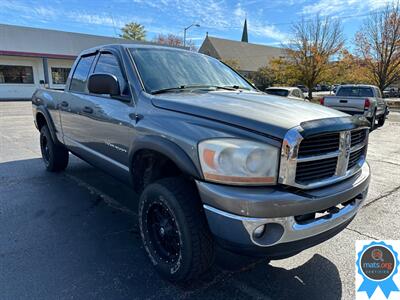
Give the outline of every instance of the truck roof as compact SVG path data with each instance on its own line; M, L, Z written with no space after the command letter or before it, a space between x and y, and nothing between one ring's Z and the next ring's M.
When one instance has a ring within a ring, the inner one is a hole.
M85 50L80 53L80 55L83 55L95 52L100 50L104 48L112 48L118 50L130 48L144 48L165 49L173 49L177 51L188 51L187 47L172 46L166 45L161 45L148 42L144 42L142 41L138 42L132 41L132 43L126 44L110 44L102 45L90 48Z
M367 87L378 88L374 85L364 84L345 84L343 85L339 85L339 87Z

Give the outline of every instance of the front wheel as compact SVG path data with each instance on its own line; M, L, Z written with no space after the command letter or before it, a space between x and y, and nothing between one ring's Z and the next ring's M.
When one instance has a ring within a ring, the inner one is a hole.
M214 243L196 190L192 183L182 178L165 178L147 186L140 197L139 210L139 223L142 240L146 251L153 265L162 276L173 282L184 282L196 278L209 269L213 263L214 255Z

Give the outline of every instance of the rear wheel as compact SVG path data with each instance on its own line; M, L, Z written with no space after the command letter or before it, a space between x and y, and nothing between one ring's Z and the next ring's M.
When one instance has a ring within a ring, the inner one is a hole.
M378 118L378 126L381 127L385 124L386 116L386 111L383 115L382 113L382 116Z
M165 178L147 186L140 197L139 210L139 223L142 240L147 253L154 266L161 275L170 281L183 282L190 280L199 276L211 267L214 257L214 245L197 192L192 183L182 178Z
M49 130L47 126L43 126L40 131L40 145L42 157L45 164L47 170L51 172L55 172L64 170L68 166L69 156L68 150L64 146L55 144L52 138Z

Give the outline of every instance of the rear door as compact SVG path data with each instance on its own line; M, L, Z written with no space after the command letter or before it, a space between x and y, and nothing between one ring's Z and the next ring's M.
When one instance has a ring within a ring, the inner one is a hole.
M82 149L81 149L80 145L87 143L87 137L90 135L84 126L84 119L82 113L83 108L87 105L88 99L87 80L94 63L96 57L96 53L92 53L80 57L73 72L70 82L63 95L63 98L59 106L64 142L72 150L80 154Z

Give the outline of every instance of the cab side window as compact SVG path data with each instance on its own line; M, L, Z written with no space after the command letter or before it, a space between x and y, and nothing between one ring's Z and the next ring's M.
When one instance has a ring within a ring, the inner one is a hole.
M94 72L95 73L105 73L114 75L118 80L119 85L120 87L121 95L124 96L129 96L129 89L124 76L117 59L113 54L109 53L101 53L96 65Z
M375 88L377 97L379 98L383 98L381 92L379 88Z
M71 81L70 87L70 91L78 92L82 93L86 93L88 92L87 87L87 83L88 75L90 71L90 69L95 57L95 55L89 55L91 56L87 56L81 57L74 71Z

